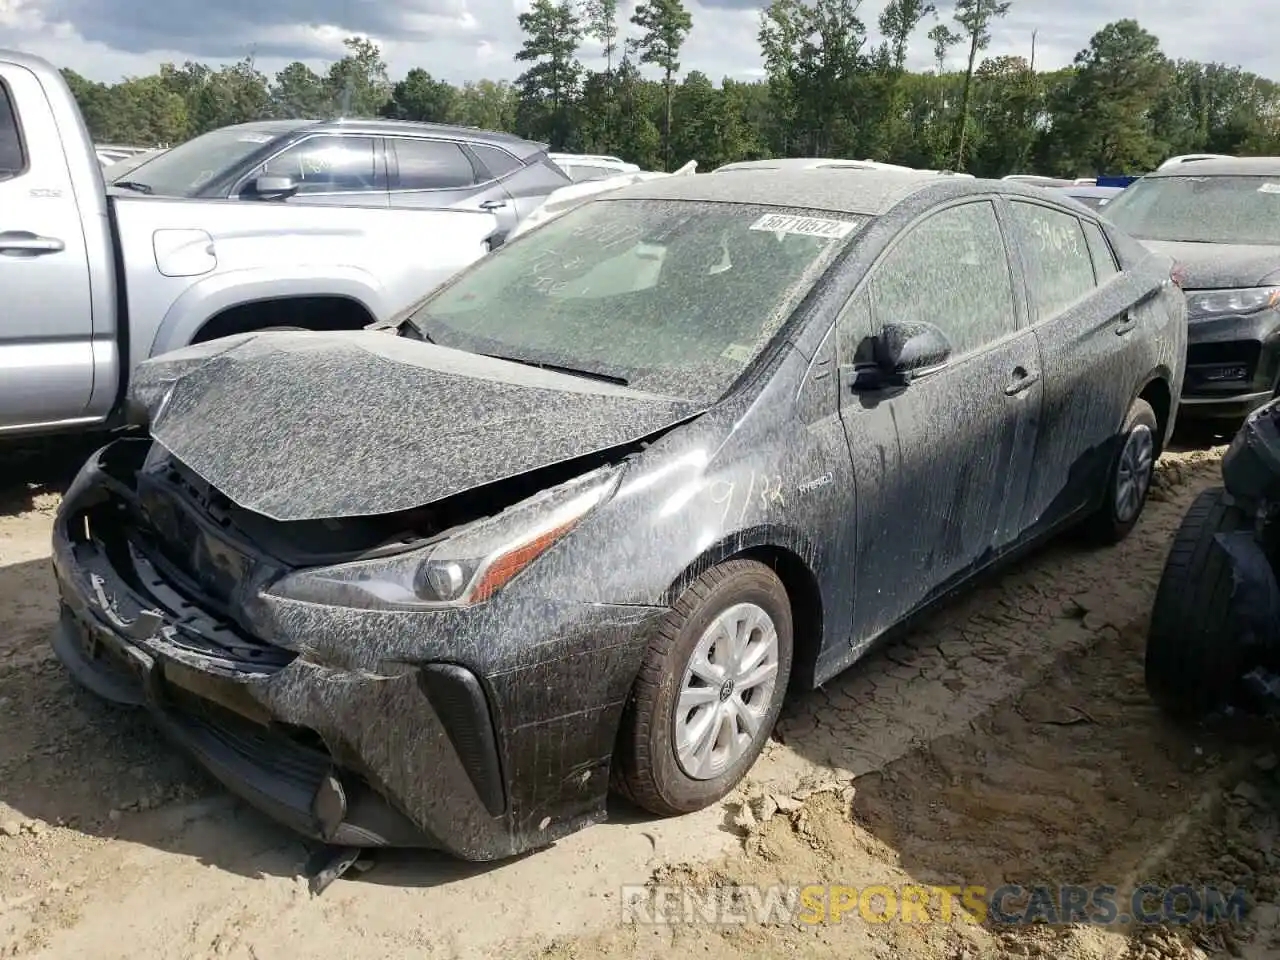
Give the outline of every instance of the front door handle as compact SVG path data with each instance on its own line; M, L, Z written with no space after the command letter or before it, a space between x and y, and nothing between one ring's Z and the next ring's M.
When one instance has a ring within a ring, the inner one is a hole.
M501 209L507 207L507 201L500 199L490 199L479 204L479 209L486 211L491 211Z
M4 253L36 255L60 252L65 249L65 243L60 239L40 236L26 231L9 231L0 233L0 253Z
M1134 330L1137 325L1137 320L1131 313L1127 313L1124 318L1115 328L1115 333L1119 336L1125 336Z
M1036 383L1040 377L1038 372L1030 371L1020 366L1014 370L1010 380L1004 391L1007 396L1014 396L1028 389Z

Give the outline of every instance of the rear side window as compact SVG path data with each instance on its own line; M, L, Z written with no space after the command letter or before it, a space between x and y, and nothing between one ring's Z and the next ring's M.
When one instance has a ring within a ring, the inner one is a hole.
M499 178L518 169L523 165L514 156L499 148L482 144L471 144L470 148L478 157L493 178Z
M442 140L422 140L400 139L393 141L399 169L399 179L396 189L411 190L446 189L468 187L476 182L475 170L459 144Z
M1052 317L1087 295L1095 288L1094 266L1079 218L1041 205L1012 200L1014 238L1026 267L1026 279L1034 322Z
M1097 224L1085 221L1083 225L1089 249L1092 255L1097 284L1101 286L1118 273L1119 268L1112 250L1102 230Z
M26 160L15 110L7 86L0 82L0 181L10 179L22 173L26 166Z

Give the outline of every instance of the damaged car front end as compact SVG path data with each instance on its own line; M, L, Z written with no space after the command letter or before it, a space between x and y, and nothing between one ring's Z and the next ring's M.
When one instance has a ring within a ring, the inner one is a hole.
M430 846L469 859L492 859L542 845L601 817L596 780L605 779L612 742L591 737L591 713L617 711L634 674L635 640L662 610L495 596L498 588L617 489L618 469L600 469L445 537L407 516L404 537L374 535L384 546L355 562L321 550L334 531L322 524L308 558L263 550L270 533L236 521L240 511L154 442L130 439L103 449L81 472L58 518L53 556L64 605L54 649L76 678L107 700L149 707L163 728L233 792L304 835L340 846ZM556 640L534 660L523 646L520 625L535 625ZM575 776L548 779L538 757L551 743ZM516 716L532 721L497 733Z

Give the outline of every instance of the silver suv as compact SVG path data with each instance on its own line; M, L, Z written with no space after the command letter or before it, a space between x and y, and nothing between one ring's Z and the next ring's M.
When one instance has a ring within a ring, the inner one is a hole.
M296 120L261 121L219 128L172 148L111 181L113 190L187 199L230 199L381 208L480 209L493 211L501 222L495 245L552 192L572 182L548 157L544 146L510 135L471 128L403 121L401 120Z

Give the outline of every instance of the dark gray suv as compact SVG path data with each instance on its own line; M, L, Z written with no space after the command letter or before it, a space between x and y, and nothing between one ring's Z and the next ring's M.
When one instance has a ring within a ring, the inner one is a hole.
M404 121L402 120L298 120L261 121L220 128L176 146L111 181L112 188L170 197L249 200L387 208L475 208L491 210L499 217L501 240L551 192L572 182L548 157L545 146L510 135L470 128Z

